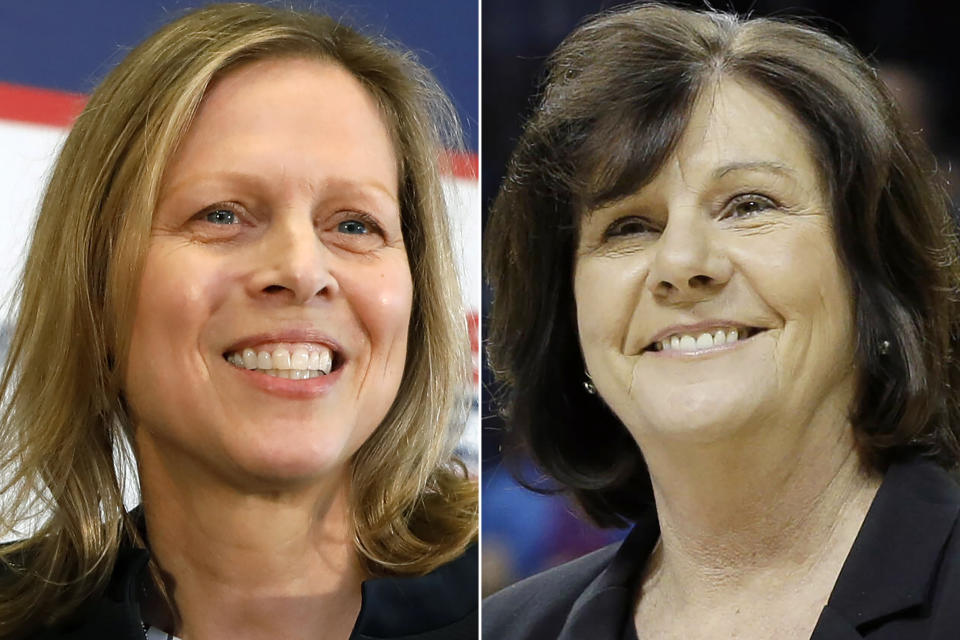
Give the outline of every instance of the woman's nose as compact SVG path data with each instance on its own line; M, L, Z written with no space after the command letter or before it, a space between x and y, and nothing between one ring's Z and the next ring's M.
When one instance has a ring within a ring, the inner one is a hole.
M332 254L319 237L309 216L278 216L261 240L256 272L251 282L252 294L258 297L278 298L298 304L303 304L317 297L328 297L338 291L338 282L331 268Z
M712 296L730 280L733 268L715 228L711 220L688 217L669 221L657 244L648 277L648 286L657 298L672 302L694 302Z

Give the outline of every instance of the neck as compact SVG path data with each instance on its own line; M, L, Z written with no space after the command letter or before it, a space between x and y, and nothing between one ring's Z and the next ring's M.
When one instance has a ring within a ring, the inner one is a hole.
M801 434L794 446L783 446L785 429L768 428L754 430L751 437L697 446L646 446L644 452L651 474L662 534L661 540L647 568L645 584L674 592L677 602L696 600L705 606L739 597L770 597L778 584L792 588L778 591L794 593L808 584L811 599L825 602L880 484L880 475L863 467L856 451L851 426L844 421L812 421L805 429L792 431Z
M227 637L261 638L348 637L360 608L360 588L364 575L353 546L348 503L348 473L346 469L316 485L272 491L241 491L179 456L168 457L154 442L138 442L143 505L152 555L163 572L166 590L176 606L176 616L147 620L184 638ZM157 615L158 609L146 608L147 615Z

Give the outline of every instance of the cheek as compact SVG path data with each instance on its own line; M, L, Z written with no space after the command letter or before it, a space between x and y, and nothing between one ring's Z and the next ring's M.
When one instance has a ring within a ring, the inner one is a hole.
M588 350L607 347L619 350L627 341L634 315L639 311L639 301L644 281L645 266L640 259L628 257L616 258L582 257L577 260L574 275L574 292L578 330L585 357Z
M226 296L230 278L211 261L202 259L188 251L165 247L162 242L151 246L145 261L132 325L128 372L128 389L134 393L136 386L155 385L163 380L164 372L177 378L187 372L204 370L184 365L193 364L202 357L199 347L205 332L216 330L217 323L209 321Z
M393 352L399 350L405 353L407 335L412 306L412 281L407 261L398 261L392 265L384 265L375 270L350 270L340 279L343 287L361 324L374 352L386 351Z
M853 331L853 302L848 277L833 244L832 233L826 228L797 235L792 242L773 245L762 262L767 266L757 272L757 278L764 280L757 287L768 303L802 338L804 348L834 352L838 358L848 351L852 351Z

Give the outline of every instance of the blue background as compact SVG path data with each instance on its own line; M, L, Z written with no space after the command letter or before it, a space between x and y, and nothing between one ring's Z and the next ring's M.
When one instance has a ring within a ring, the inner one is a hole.
M211 3L200 0L39 0L32 2L3 0L0 4L0 81L87 94L127 51L160 27L188 9ZM297 2L293 6L311 9L337 17L366 33L382 34L416 52L422 63L434 72L457 106L469 148L476 153L478 146L478 11L476 2L453 0L357 0L352 2Z

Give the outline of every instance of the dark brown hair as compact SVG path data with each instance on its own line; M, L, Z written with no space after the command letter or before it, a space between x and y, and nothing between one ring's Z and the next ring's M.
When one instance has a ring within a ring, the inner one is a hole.
M632 438L602 400L583 391L584 365L578 342L572 284L573 260L579 217L585 211L633 193L653 177L677 147L698 94L722 78L735 78L769 91L805 123L831 199L837 248L852 282L858 338L859 385L850 418L864 459L880 470L897 457L919 453L952 468L960 458L957 429L960 370L953 356L957 332L958 245L941 176L926 146L906 128L892 99L872 68L853 48L804 24L647 4L631 6L592 18L570 35L550 58L541 98L515 149L485 232L485 270L495 294L488 326L490 362L507 389L501 400L513 440L526 444L538 464L601 525L614 526L634 519L652 498L647 468Z

